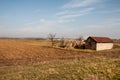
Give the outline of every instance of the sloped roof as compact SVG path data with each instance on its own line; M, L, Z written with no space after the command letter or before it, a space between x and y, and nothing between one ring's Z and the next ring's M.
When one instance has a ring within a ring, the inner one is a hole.
M112 43L114 41L107 37L88 37L94 40L95 42L100 43Z

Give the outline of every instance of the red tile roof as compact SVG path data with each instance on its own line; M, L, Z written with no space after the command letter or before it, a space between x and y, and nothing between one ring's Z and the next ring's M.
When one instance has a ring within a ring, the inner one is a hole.
M112 43L114 41L107 37L88 37L91 38L96 42L99 43Z

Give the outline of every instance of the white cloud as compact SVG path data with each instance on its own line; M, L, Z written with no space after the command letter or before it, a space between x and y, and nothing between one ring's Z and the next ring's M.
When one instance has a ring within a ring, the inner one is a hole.
M45 22L45 19L40 19L40 22Z
M69 2L62 6L64 7L61 7L65 9L68 8L73 8L84 7L88 6L93 3L97 2L99 0L73 0Z
M69 11L69 10L61 12L56 14L60 19L71 18L72 18L85 15L89 13L95 9L93 8L86 8L80 11L76 10Z
M56 16L64 15L70 13L68 12L72 12L68 10L64 10L66 11L62 11L56 14Z
M99 22L101 23L97 23L86 25L88 24L84 25L84 30L86 30L87 35L100 36L106 36L119 39L120 37L119 35L120 33L119 29L120 30L119 24L120 26L120 19L106 19L106 20Z
M60 19L65 19L72 18L73 19L77 17L85 15L89 13L94 10L94 7L90 6L92 7L88 6L94 3L100 1L98 0L71 0L71 1L67 3L62 6L63 11L60 12L55 15Z
M66 34L69 30L70 32L70 27L69 29L70 25L71 24L67 24L76 20L73 19L61 19L55 18L57 19L50 20L44 19L46 20L40 19L40 21L33 22L27 23L25 24L30 24L26 26L26 25L22 28L21 28L18 30L15 31L19 31L21 33L25 33L26 36L27 34L31 36L33 35L37 35L35 36L42 34L40 33L44 33L42 35L46 36L47 34L52 33L57 33L57 35L62 35L60 34L65 33Z
M120 14L120 10L118 9L109 9L111 10L107 9L106 10L102 10L98 11L98 13L105 14L111 14L109 15L114 14Z
M32 22L34 23L27 26L18 28L10 28L0 27L0 36L9 37L48 37L46 36L50 33L57 33L57 37L62 37L60 36L67 37L78 37L81 33L84 36L91 36L89 35L98 36L106 36L115 38L119 38L120 36L119 37L119 32L120 28L119 27L120 23L120 19L114 19L103 21L102 22L89 25L88 24L82 25L84 26L83 28L81 27L75 28L72 24L72 27L70 24L66 24L71 21L74 21L74 18L73 20L71 19L66 19L48 20L47 19L43 22L39 22L41 21L36 22Z
M65 23L74 22L76 20L72 19L60 19L59 18L58 23Z

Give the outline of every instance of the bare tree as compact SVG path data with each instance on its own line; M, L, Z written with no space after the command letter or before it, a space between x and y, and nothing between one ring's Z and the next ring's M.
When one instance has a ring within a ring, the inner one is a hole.
M55 39L54 41L56 34L49 34L48 37L52 44L51 43L52 47L53 47L55 43Z
M78 40L80 41L84 40L83 36L79 36Z

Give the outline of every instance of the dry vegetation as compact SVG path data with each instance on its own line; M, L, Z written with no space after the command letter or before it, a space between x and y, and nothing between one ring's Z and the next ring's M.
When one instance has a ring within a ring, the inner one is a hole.
M114 50L113 48L112 50L98 51L98 52L90 50L69 50L58 48L52 48L50 42L46 40L26 40L6 39L0 39L0 80L119 80L120 78L120 49L119 44L115 44Z

